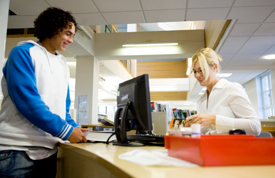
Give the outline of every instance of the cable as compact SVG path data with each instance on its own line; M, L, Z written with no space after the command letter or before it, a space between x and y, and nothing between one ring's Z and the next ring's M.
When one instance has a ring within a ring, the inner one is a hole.
M106 142L106 144L109 144L109 141L112 136L116 134L117 134L117 132L113 132L108 138Z

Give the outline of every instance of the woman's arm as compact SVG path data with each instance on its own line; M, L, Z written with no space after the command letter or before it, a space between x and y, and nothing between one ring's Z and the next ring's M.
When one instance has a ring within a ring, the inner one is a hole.
M237 129L241 129L245 130L247 134L259 135L261 131L261 124L253 107L245 91L242 87L242 86L236 83L232 83L230 87L227 92L229 92L227 96L229 105L236 118L232 118L220 115L216 115L216 127L217 133L220 133L234 128Z

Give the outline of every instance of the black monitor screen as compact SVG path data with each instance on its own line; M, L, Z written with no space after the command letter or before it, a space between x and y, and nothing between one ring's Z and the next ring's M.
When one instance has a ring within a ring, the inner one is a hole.
M148 74L145 74L129 80L119 84L118 94L117 99L117 103L118 109L116 113L115 120L115 128L117 132L120 132L120 134L117 134L117 140L123 142L127 142L126 131L133 129L134 126L137 131L151 131L153 130L151 114L150 96L149 85L149 78Z
M128 110L127 116L127 120L134 120L135 124L136 124L137 130L153 130L152 126L150 98L149 85L149 79L148 74L143 74L145 75L142 75L122 83L119 86L118 92L117 103L118 105L126 102L130 101L131 103Z

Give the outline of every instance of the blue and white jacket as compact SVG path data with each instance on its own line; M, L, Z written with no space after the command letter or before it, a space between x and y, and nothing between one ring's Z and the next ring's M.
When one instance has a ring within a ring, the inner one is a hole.
M0 114L0 144L8 146L33 146L53 149L57 142L68 139L75 127L80 127L72 119L69 113L70 104L69 83L70 73L64 57L60 54L54 55L48 52L44 47L33 41L19 42L18 46L13 48L3 69L3 75L1 83L4 97L2 102L2 106Z

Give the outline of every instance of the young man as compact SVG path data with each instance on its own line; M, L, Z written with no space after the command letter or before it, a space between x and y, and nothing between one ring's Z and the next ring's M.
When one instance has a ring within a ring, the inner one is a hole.
M39 40L39 42L29 41L21 42L11 50L7 61L3 69L3 77L1 83L4 97L0 114L0 177L41 177L54 178L56 174L56 169L57 143L63 140L68 140L73 143L87 141L82 131L86 131L86 129L81 129L72 119L69 113L70 104L69 83L70 73L64 57L55 51L64 51L69 44L73 42L77 24L74 18L70 13L57 8L49 8L41 13L34 22L35 31L35 35Z

